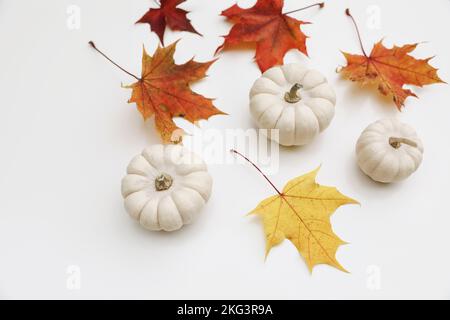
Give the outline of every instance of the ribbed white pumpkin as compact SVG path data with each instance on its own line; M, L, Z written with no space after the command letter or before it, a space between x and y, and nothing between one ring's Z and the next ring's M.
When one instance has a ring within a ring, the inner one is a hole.
M423 146L421 141L412 127L393 118L377 121L369 126L363 131L356 144L356 151L358 164L362 171L374 180L380 182L387 183L399 181L405 179L415 172L422 162L423 152Z
M327 128L334 116L336 99L335 92L324 76L319 71L309 70L301 64L288 64L281 66L276 66L266 71L254 84L250 92L250 111L259 128L266 129L278 129L278 135L268 132L269 138L276 141L285 146L304 145L310 142L320 132Z
M139 221L142 226L150 230L160 230L171 231L179 229L184 225L192 222L209 198L212 187L212 179L203 160L186 149L179 145L154 145L144 149L143 153L133 158L127 169L127 174L122 181L122 194L125 200L125 207L130 216Z

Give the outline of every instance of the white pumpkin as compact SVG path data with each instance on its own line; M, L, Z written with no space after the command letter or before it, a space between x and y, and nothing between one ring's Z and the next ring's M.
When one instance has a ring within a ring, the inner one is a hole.
M335 92L324 76L319 71L309 70L301 64L288 64L281 66L276 66L266 71L254 84L250 92L250 111L259 128L269 129L268 136L282 145L288 146L297 145L304 145L310 142L320 132L327 128L334 116L336 99ZM271 133L271 129L278 129L278 135Z
M356 144L356 151L358 164L362 171L374 180L380 182L387 183L399 181L405 179L415 172L422 162L423 152L423 146L421 141L412 127L393 118L377 121L369 126L363 131Z
M125 200L125 207L130 216L139 221L142 226L150 230L160 230L171 231L179 229L185 224L191 223L210 197L212 186L212 179L203 160L179 145L153 145L143 150L142 154L134 157L127 168L127 174L122 181L122 194Z

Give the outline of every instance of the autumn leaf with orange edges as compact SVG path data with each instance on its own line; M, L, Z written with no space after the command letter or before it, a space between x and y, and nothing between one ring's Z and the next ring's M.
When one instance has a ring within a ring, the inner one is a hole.
M146 120L154 116L156 127L164 143L177 143L181 142L184 131L173 122L173 117L181 117L195 124L199 120L205 120L214 115L226 114L213 106L213 99L207 98L192 91L189 84L205 77L208 69L216 60L203 63L197 62L192 59L181 65L175 64L174 58L177 42L165 47L158 47L152 57L143 49L141 78L125 70L98 49L91 40L88 44L117 67L138 81L125 87L133 90L129 103L136 103L138 110Z
M148 23L150 26L152 31L157 34L162 44L164 45L164 34L167 25L171 30L181 31L186 31L200 35L195 29L187 17L188 12L177 7L186 0L160 0L160 8L151 8L135 23Z
M173 136L174 131L179 129L173 121L173 117L181 117L193 123L202 119L207 119L214 115L225 114L213 105L213 100L193 92L189 87L189 83L204 78L208 69L214 61L203 63L196 62L192 59L181 65L175 64L173 56L176 48L176 42L166 47L158 47L152 58L144 49L142 61L142 74L140 79L135 83L126 87L132 89L132 95L128 102L137 104L138 109L143 116L145 120L154 115L157 129L161 135L163 141L167 143L176 143L178 138Z
M437 83L444 83L437 74L437 69L433 67L428 63L432 58L421 59L417 59L409 55L419 44L408 44L400 47L394 46L390 49L385 47L381 40L374 45L370 55L367 55L362 45L358 28L355 21L347 8L346 14L351 17L357 30L363 55L356 55L343 52L348 64L338 71L344 78L358 82L363 85L372 84L376 85L381 94L387 96L391 96L399 111L404 105L406 98L410 96L417 97L417 95L410 90L404 88L404 85L413 85L421 87L427 85Z
M236 47L244 43L252 43L256 44L256 52L255 59L261 71L263 72L275 65L283 64L283 59L286 53L292 49L297 49L308 56L306 42L307 37L300 29L301 25L310 23L301 21L288 16L291 13L315 6L323 7L323 3L313 5L300 9L291 11L286 13L281 13L285 2L282 0L258 0L254 6L248 9L242 9L236 4L221 13L222 16L226 17L228 21L232 22L234 25L225 39L223 45L218 48L216 52L225 49Z

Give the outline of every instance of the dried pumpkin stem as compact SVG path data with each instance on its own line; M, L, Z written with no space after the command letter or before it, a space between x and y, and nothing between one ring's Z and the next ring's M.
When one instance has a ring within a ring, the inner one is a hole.
M169 175L165 173L162 173L162 174L155 178L155 189L158 191L162 191L167 190L172 186L173 182L173 178Z
M359 43L362 51L365 57L367 57L367 55L363 45L361 35L357 24L354 18L350 12L351 11L347 8L345 12L347 16L349 16L351 19L354 25L357 32Z
M262 171L258 166L245 156L239 152L233 149L230 150L230 151L240 156L252 165L266 180L274 189L281 197L282 194L271 181Z
M402 144L404 144L417 148L418 144L414 141L406 138L396 137L390 137L389 139L389 143L392 147L396 149L400 148Z
M325 3L323 2L314 4L298 9L294 10L284 13L285 15L293 13L304 10L317 6L319 6L319 8L323 8L325 5Z
M289 92L286 92L284 98L286 102L292 103L296 103L300 101L301 100L301 96L298 94L298 90L302 88L302 85L298 83L295 83L292 87Z
M133 77L139 81L141 80L140 78L126 70L119 65L111 59L108 56L98 49L93 41L89 41L89 45L95 50L99 53L106 59L109 61L118 68L127 74Z

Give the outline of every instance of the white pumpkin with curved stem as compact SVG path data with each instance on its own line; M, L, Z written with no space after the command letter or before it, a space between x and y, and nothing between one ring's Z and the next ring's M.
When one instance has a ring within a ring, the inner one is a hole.
M125 200L125 207L130 216L139 221L142 226L150 230L155 230L173 231L179 229L185 224L190 224L208 200L212 190L212 179L203 160L179 145L153 145L143 150L141 154L134 157L127 168L127 174L122 181L122 194Z
M359 166L363 172L376 181L386 183L401 181L405 179L415 172L422 162L423 152L423 146L421 141L412 127L397 120L392 118L377 121L368 126L363 132L359 138L356 145L356 152Z
M297 145L304 145L310 142L320 132L327 128L334 116L336 99L335 92L324 76L319 71L309 70L301 64L288 64L281 66L276 66L266 71L254 84L250 92L250 111L259 128L269 129L268 136L282 145L288 146ZM271 133L270 129L278 129L278 135Z

